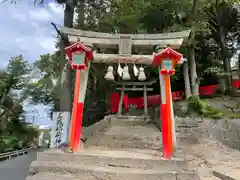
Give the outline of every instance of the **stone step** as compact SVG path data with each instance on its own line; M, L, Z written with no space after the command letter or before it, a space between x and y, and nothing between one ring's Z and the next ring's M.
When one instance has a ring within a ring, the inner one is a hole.
M150 137L154 137L161 136L161 132L154 126L127 126L129 127L119 126L116 125L111 127L104 133L111 134L116 134L120 135L124 133L125 134L132 134L142 136Z
M163 147L161 146L160 148L156 149L139 148L114 148L94 146L89 147L91 148L84 148L87 149L99 149L103 150L120 151L118 150L133 152L144 154L152 156L158 156L162 157L163 155ZM183 150L182 148L176 148L174 152L173 158L174 157L181 159L186 159L186 154Z
M111 119L111 123L112 125L127 126L145 126L149 124L151 124L152 120L150 119L125 119L113 118Z
M99 141L92 144L87 144L83 146L90 149L93 146L99 146L101 148L108 148L112 149L133 148L143 149L156 150L161 151L163 148L163 146L161 142L157 143L145 141L129 141L123 140L125 141L117 140L112 140L112 138L106 139L108 138L106 138L99 140Z
M136 141L118 140L111 138L113 137L107 136L106 137L99 139L99 141L95 143L94 142L95 146L98 146L106 148L133 148L146 149L159 150L162 146L161 142L156 143L149 141ZM92 147L90 146L85 146L88 147Z
M98 136L94 139L92 139L90 143L85 143L86 147L97 146L113 148L135 148L146 149L144 148L156 149L156 150L162 147L162 141L161 134L160 132L147 134L140 131L138 132L140 133L130 132L126 132L122 131L122 132L115 131L115 132L111 130L112 131L105 132L105 133ZM181 142L182 138L181 136L177 136L177 142Z
M90 164L94 164L100 166L105 166L109 165L122 167L126 166L130 168L146 168L150 169L158 167L165 170L187 170L188 167L187 162L184 158L173 157L170 161L163 158L161 152L155 151L155 154L148 154L143 151L131 149L121 150L111 150L95 148L87 149L82 148L80 152L75 154L59 153L49 151L43 152L39 152L37 155L37 160L46 162L51 161L56 161L59 163L72 163L89 165Z
M141 141L154 142L158 143L162 143L162 138L160 133L152 134L153 135L149 134L148 136L135 133L128 133L124 132L120 133L114 132L105 132L103 136L102 135L102 139L108 138L107 139L111 138L112 140L129 141L135 141L133 142Z
M93 139L87 141L84 145L84 147L89 147L96 146L114 148L138 148L143 149L151 147L154 149L159 149L161 146L162 148L162 141L160 138L159 141L156 137L156 140L146 137L142 137L131 135L124 134L118 135L112 134L108 134L106 135L105 133Z
M154 146L157 148L160 147L162 142L160 136L161 138L161 132L160 132L152 127L128 126L130 127L120 126L115 126L117 125L110 127L107 131L102 134L96 135L94 139L91 139L91 142L86 142L86 147L88 147L93 145L95 146L99 145L101 146L115 148L113 147L120 148L118 147L133 148L137 147L140 148L145 148L149 147Z
M222 180L240 180L240 172L239 168L233 168L226 167L222 168L215 168L213 172L213 175L218 178Z
M150 132L150 133L146 131L144 133L144 129L140 129L133 131L129 130L129 129L124 131L124 128L120 129L121 130L114 128L110 128L109 130L100 136L98 136L100 140L107 141L112 140L117 141L115 140L124 141L130 141L134 142L143 141L147 143L154 143L158 145L161 145L162 143L162 136L161 132L153 132L155 131ZM182 134L181 136L178 132L176 135L177 137L177 141L184 138Z
M25 180L79 180L79 177L75 177L70 175L59 175L48 173L39 173L37 174L36 174L32 176L28 176ZM83 179L81 176L81 180L89 180L86 178L87 179Z
M138 120L151 119L151 117L149 116L132 116L118 115L120 116L116 116L116 118L121 119L134 119Z
M73 176L71 180L75 180L74 177L77 177L76 179L87 180L94 180L99 179L106 180L174 180L178 179L189 180L199 180L199 176L196 172L188 171L163 171L156 169L143 169L123 167L105 166L97 166L73 164L67 163L69 164L59 164L55 162L44 162L36 161L31 163L30 172L35 174L42 173L52 173L56 177L63 175ZM53 180L50 177L49 180ZM60 179L62 178L58 178L58 180Z
M146 141L151 142L162 143L162 137L161 132L154 133L150 133L147 135L135 133L121 132L123 133L113 132L105 132L104 134L100 134L102 135L101 137L102 139L107 138L107 139L112 138L114 140L118 140L135 141ZM177 140L184 139L188 137L190 135L186 134L188 135L177 133L176 132L176 136Z
M199 176L200 176L200 180L222 180L214 176L212 172L212 168L208 167L197 167L197 171Z
M200 177L200 180L223 180L225 179L220 179L212 175L213 176L205 177ZM227 178L226 180L228 180Z

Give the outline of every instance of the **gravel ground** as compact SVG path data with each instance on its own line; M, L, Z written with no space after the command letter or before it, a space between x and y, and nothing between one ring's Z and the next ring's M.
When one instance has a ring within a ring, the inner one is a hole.
M194 144L192 140L187 143L185 142L182 146L187 155L189 162L189 167L197 170L201 176L201 180L212 180L219 179L212 176L212 171L214 170L222 172L232 176L237 178L236 179L240 177L240 152L236 150L230 148L226 146L221 143L209 138L209 135L206 130L204 123L202 123L199 128L194 129L192 133L197 141Z

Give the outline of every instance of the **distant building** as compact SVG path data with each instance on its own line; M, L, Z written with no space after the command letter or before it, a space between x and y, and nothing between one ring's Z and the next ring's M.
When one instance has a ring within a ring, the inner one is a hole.
M39 131L38 146L43 147L48 147L51 139L50 134L50 130L51 130L50 126L38 125L37 127Z

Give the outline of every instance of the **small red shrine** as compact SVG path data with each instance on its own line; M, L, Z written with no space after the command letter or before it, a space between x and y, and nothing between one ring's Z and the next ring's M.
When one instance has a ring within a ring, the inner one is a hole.
M90 48L86 46L82 43L79 41L76 42L66 47L65 50L66 54L68 57L69 58L72 69L85 69L88 65L88 61L92 61L93 59L93 55L92 48Z

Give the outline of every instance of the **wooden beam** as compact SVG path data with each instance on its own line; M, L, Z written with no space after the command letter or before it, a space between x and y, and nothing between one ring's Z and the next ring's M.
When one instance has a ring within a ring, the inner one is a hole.
M152 64L152 63L154 56L155 55L139 55L123 56L115 54L104 54L94 53L94 60L91 62L96 63L104 63L108 64L115 63L133 63L133 62L137 64Z
M154 54L152 55L134 55L126 56L115 54L104 54L94 53L94 61L93 59L92 63L103 63L107 64L118 63L131 63L140 64L151 65L154 58ZM178 64L181 64L187 60L184 58L181 59Z
M114 81L115 84L122 85L124 84L126 86L138 86L151 85L155 83L156 83L157 80L155 80L157 79L146 82L128 82L124 81L126 82L123 82L119 81L121 82Z
M144 91L144 88L124 88L125 91ZM151 88L146 88L146 91L152 91L155 89ZM116 90L122 90L122 88L116 88Z
M152 48L157 45L160 47L164 48L168 46L169 44L173 48L179 48L182 44L183 40L188 38L191 30L187 30L179 32L166 33L156 34L120 34L104 33L88 31L78 30L70 28L62 27L61 30L62 33L67 34L70 41L75 42L79 39L85 44L91 44L98 47L113 48L118 48L120 41L120 37L126 36L131 38L132 43L132 46L139 47Z
M152 48L157 45L162 48L166 48L170 44L173 49L177 49L181 46L184 39L185 38L178 38L176 39L148 39L142 40L138 39L132 40L132 46L141 48L140 47L149 49ZM79 40L85 44L91 44L94 46L101 48L110 48L110 49L114 48L114 49L118 48L119 43L119 39L101 38L80 37L77 36L70 36L68 37L70 42L75 42Z
M154 34L121 34L105 33L89 31L79 30L71 28L63 27L62 26L61 31L62 33L73 36L86 37L94 39L98 38L111 39L119 39L120 36L131 36L134 41L134 39L139 40L148 40L153 39L151 40L160 39L158 40L167 39L172 39L185 38L189 37L191 30L187 30L178 32L162 33Z

